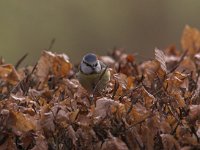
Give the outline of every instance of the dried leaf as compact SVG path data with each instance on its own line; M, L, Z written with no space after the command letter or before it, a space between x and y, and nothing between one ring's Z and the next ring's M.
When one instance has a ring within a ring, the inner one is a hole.
M0 149L3 150L18 150L15 144L15 141L11 138L13 137L9 137L3 144L0 144Z
M142 96L143 94L143 98L145 103L145 107L148 108L152 107L152 105L153 105L155 101L155 97L153 95L146 91L146 89L142 88L141 91Z
M105 117L110 115L115 112L112 112L114 108L114 107L118 107L119 105L119 103L114 101L111 99L106 98L102 98L98 100L97 99L96 106L95 110L94 115L97 120L101 120L105 118Z
M127 62L131 62L131 63L135 61L135 56L133 54L129 54L129 56L128 54L126 58Z
M101 149L104 150L110 149L121 150L128 150L128 147L127 146L123 141L116 137L111 136L110 138L106 139L104 143L103 144Z
M9 64L2 64L4 65L0 65L0 78L4 81L9 83L13 85L16 85L19 81L19 76L13 65Z
M163 71L167 73L166 59L166 57L163 51L160 50L156 48L155 51L155 59L159 62L161 67L163 70Z
M199 116L200 112L200 105L190 105L189 112L189 116L190 120L194 122L194 121L199 120L200 120L200 114Z
M69 61L68 56L64 54L56 54L49 51L43 51L41 56L38 62L37 68L37 72L36 73L39 78L40 81L42 82L46 81L48 76L50 73L58 77L63 77L67 75L72 67L72 65Z
M32 150L48 150L48 145L46 139L45 141L45 137L40 134L36 137L36 143L34 147L33 146Z
M175 149L179 150L180 148L180 146L176 139L171 135L169 134L161 134L162 142L165 150L170 150Z
M154 60L151 61L147 61L141 64L139 68L141 71L144 77L144 82L146 86L151 87L152 84L154 80L158 78L158 76L161 81L164 77L166 73L161 67L160 63L158 61Z
M200 31L199 33L198 29L190 27L191 26L186 25L185 30L184 28L183 34L181 39L181 43L182 47L184 50L188 50L189 55L193 55L197 52L199 51L200 47Z
M72 126L70 124L67 129L67 134L69 138L70 136L70 140L71 139L74 146L77 146L76 141L77 143L78 138L76 137L76 133Z

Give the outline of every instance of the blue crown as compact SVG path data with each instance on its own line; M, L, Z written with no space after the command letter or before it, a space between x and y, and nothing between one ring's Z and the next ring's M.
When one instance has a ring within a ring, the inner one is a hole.
M90 64L94 63L98 60L97 59L96 55L92 53L90 53L86 54L83 58L83 61Z

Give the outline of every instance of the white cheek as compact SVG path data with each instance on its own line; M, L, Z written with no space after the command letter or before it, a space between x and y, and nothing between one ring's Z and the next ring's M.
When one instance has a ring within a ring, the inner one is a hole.
M92 73L92 69L84 64L85 63L81 63L81 67L80 65L81 69L81 71L86 74L88 74Z
M101 66L99 62L96 68L95 67L96 72L100 72L101 70Z

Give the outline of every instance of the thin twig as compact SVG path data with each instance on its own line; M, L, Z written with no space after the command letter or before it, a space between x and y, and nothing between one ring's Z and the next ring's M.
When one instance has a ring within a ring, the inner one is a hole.
M51 42L49 46L48 50L51 50L53 46L55 43L56 39L54 37L51 41Z
M133 124L124 130L128 130L139 124L143 123L147 118L153 117L153 114L150 114L143 119Z
M19 59L15 65L16 70L19 66L28 55L28 53L25 54Z
M136 87L125 92L124 93L124 94L119 97L119 101L121 101L124 96L126 96L132 92L133 92L138 89L142 87L144 85L141 84L137 86Z
M169 110L169 111L176 120L177 120L178 124L179 124L183 125L180 119L174 114L169 105L167 105L167 107Z
M171 73L176 70L185 57L187 55L188 51L187 49L183 54L178 62L167 74Z
M138 101L139 98L140 100L140 97L133 97L132 95L131 100L131 105L128 110L126 114L126 115L130 115L129 114L132 110L133 109L133 105Z
M113 100L115 96L118 88L119 88L119 83L115 80L114 88L112 98Z
M198 142L199 142L199 137L196 132L195 129L195 127L191 125L189 126L191 131L195 136Z
M32 73L30 73L26 76L20 81L19 80L18 84L11 89L8 94L7 97L11 95L9 94L12 94L16 88L20 87L20 86L23 82L24 81L28 81L28 80L35 70L37 66L37 63L36 63L31 72Z
M93 90L92 94L94 95L95 91L96 92L98 85L100 82L103 76L107 70L108 66L105 67L105 68L99 77L99 78Z

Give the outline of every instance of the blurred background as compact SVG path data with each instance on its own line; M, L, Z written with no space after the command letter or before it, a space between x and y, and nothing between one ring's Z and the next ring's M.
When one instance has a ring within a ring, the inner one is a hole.
M193 27L196 27L200 29L200 21L199 17L200 13L200 0L151 0L145 1L133 0L0 0L0 55L4 58L6 62L15 64L25 53L29 54L25 61L24 60L23 65L36 64L42 50L48 48L53 38L57 39L56 40L51 51L62 52L67 54L72 62L77 63L86 52L94 52L100 55L105 55L115 47L127 49L128 52L138 54L137 58L140 60L148 59L154 56L154 48L164 49L168 46L173 44L180 48L180 38L185 25L188 24Z

